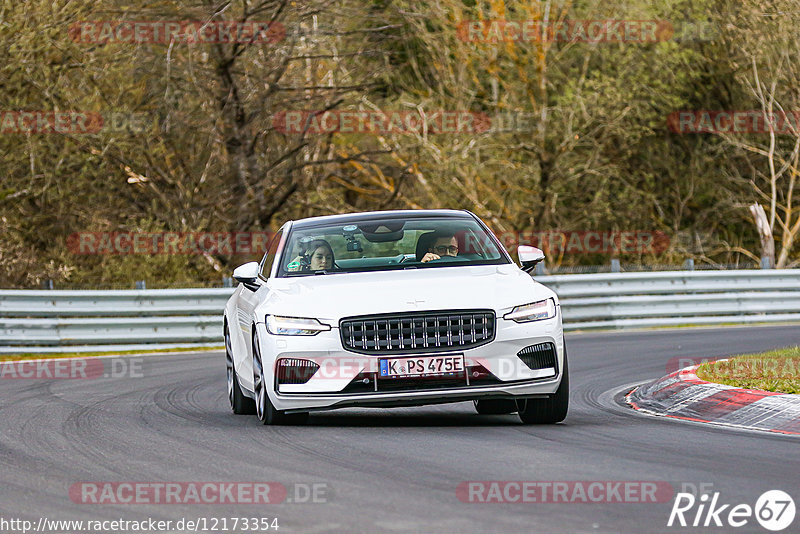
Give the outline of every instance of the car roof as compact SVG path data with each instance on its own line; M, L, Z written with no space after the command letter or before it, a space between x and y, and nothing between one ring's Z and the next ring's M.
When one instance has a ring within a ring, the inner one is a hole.
M379 220L389 218L399 218L408 219L432 217L442 217L462 219L471 219L474 217L469 211L463 210L435 209L437 210L395 210L364 212L313 217L292 221L292 228L297 229L330 224L364 222L374 220Z

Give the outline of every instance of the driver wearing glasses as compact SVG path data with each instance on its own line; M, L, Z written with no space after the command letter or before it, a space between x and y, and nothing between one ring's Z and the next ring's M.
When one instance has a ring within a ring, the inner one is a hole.
M457 240L455 236L444 234L435 237L427 252L420 261L424 263L434 260L438 260L445 256L457 257L459 249Z

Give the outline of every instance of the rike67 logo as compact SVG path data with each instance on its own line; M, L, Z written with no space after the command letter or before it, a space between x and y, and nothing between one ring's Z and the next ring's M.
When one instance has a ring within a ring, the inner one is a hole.
M796 511L795 503L790 495L780 490L769 490L758 497L754 506L744 503L734 505L720 503L720 492L715 492L711 495L705 493L696 498L694 494L681 492L677 494L667 523L668 527L674 526L711 527L730 527L737 528L750 524L753 517L764 528L771 531L782 531L791 525L795 517Z

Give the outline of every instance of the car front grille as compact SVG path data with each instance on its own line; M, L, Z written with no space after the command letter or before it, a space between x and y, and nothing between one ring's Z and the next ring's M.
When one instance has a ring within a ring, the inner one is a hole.
M384 354L451 351L478 347L494 340L496 319L494 312L490 310L457 310L451 311L375 315L347 318L340 321L340 333L343 346L346 350L364 354Z

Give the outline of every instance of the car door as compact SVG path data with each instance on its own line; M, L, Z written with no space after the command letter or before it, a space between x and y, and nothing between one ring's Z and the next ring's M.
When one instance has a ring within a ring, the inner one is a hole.
M280 230L272 239L261 262L257 288L241 287L236 312L240 335L241 349L238 353L242 359L237 361L237 367L240 371L241 383L248 391L253 391L252 338L253 334L252 329L254 321L263 322L264 318L258 318L254 316L254 311L257 305L265 300L269 291L269 286L268 282L275 260L279 255L280 249L283 243L284 229Z

